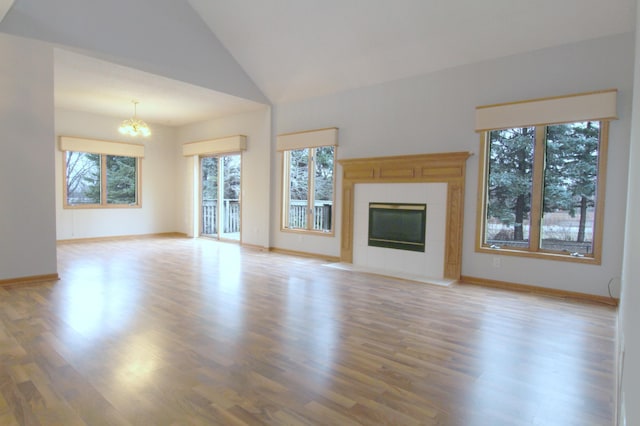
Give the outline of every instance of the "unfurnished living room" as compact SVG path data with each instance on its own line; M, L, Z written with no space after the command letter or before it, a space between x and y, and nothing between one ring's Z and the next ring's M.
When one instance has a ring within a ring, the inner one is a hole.
M640 224L640 49L635 30L640 19L635 0L502 1L360 0L297 1L115 0L107 2L0 0L0 425L560 425L640 425L640 310Z

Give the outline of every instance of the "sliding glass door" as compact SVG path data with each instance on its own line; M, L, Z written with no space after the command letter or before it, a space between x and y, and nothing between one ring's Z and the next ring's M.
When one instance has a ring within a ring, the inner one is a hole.
M240 240L240 212L241 154L210 157L201 157L201 235L230 240Z

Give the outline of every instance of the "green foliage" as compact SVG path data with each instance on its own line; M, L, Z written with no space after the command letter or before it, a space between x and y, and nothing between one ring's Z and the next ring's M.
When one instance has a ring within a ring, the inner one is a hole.
M545 189L548 189L549 194L545 193L545 211L553 211L557 209L568 210L573 217L576 213L576 208L583 197L587 198L589 206L594 206L598 166L599 134L599 123L586 122L547 126L547 141L545 183Z
M90 166L82 178L84 188L85 186L84 195L92 204L100 204L101 200L101 157L99 154L83 153L79 153L84 155L85 160Z
M203 158L201 163L202 185L202 191L203 201L218 200L220 161L222 164L224 199L229 200L238 200L240 196L241 172L241 155L228 155L219 157L207 157Z
M109 155L106 158L107 190L107 204L135 204L137 199L136 194L136 157L113 156Z
M488 217L498 218L503 224L514 226L514 240L524 240L523 224L525 216L530 211L533 167L533 154L535 142L535 128L517 128L493 131L490 134L490 139L488 201Z
M316 148L314 156L315 182L314 180L315 192L315 200L320 201L329 201L333 200L334 174L334 146L328 146Z
M241 171L240 164L241 159L240 155L234 155L230 156L226 156L222 157L224 180L224 199L237 200L240 198Z
M546 161L545 173L544 212L562 210L567 211L571 217L579 216L579 225L577 241L584 242L587 208L595 206L598 170L599 142L599 122L580 122L561 125L547 126Z
M289 151L289 194L291 200L308 200L310 179L309 178L309 158L310 152L312 156L314 187L315 191L314 196L315 200L322 201L329 201L333 199L334 173L334 146L326 146L313 149L305 149Z
M95 154L90 154L82 152L76 152L70 151L66 153L66 167L67 201L70 204L96 204L100 203L100 156Z
M579 215L580 219L578 241L584 241L587 208L595 205L598 164L599 138L599 122L579 122L575 123L546 126L543 212L567 211L572 217ZM489 169L488 180L488 218L494 218L506 225L514 227L514 240L527 239L522 230L523 223L531 208L534 151L535 143L535 128L517 128L492 131L490 137Z
M106 204L135 204L137 200L137 159L133 157L116 156L106 155L106 169L102 171L102 156L98 154L81 152L68 152L66 157L67 167L66 171L67 185L67 201L71 204L99 204L103 203L102 184L102 179L106 179L107 192L106 197Z
M289 196L291 200L308 200L309 188L309 149L302 149L289 151Z
M207 157L202 159L201 163L202 187L202 196L204 201L217 200L218 196L218 157Z

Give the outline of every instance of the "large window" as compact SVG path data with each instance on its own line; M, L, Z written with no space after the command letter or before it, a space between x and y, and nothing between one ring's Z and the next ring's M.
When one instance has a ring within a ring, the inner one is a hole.
M479 250L496 251L506 254L520 254L561 259L569 259L586 262L599 262L601 244L604 191L604 169L608 131L608 121L582 121L560 124L499 129L484 132L483 137L479 207L481 213L478 242Z
M291 230L303 230L323 232L333 232L332 221L334 198L334 189L335 181L334 176L335 146L320 146L320 147L297 149L284 151L283 192L283 228Z
M65 151L64 156L64 207L140 207L139 186L139 170L140 166L138 158L126 156L106 155L75 151Z

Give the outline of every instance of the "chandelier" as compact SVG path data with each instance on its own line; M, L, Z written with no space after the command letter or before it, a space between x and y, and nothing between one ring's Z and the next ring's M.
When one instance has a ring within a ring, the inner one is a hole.
M140 102L134 101L131 102L134 104L134 114L132 118L123 121L119 128L119 133L129 135L134 137L140 135L147 137L151 135L151 132L147 124L143 121L137 118L136 114L137 112L137 104Z

